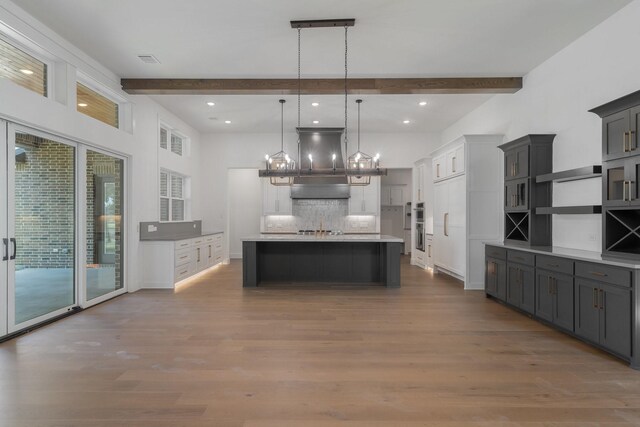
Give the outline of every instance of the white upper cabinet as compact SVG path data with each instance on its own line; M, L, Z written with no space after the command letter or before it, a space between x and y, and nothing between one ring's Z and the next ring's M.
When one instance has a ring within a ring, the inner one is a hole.
M463 145L462 145L446 153L446 177L451 177L459 175L464 173L465 167L465 150Z
M459 146L452 148L441 154L433 158L432 162L433 164L433 178L434 182L460 175L465 172L465 150L464 145L459 145Z
M446 155L439 155L441 156L434 157L432 161L432 166L433 180L436 181L443 179L446 175Z
M385 185L381 187L381 206L400 206L404 205L404 196L405 186L401 185Z
M292 215L292 203L290 195L290 186L277 186L271 185L267 179L263 179L263 215Z
M351 195L349 201L349 215L378 215L380 206L380 177L371 177L371 181L369 185L363 186L351 186Z

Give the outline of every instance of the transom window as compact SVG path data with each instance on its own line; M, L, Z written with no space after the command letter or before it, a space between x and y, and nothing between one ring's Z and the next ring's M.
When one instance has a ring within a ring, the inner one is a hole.
M118 103L113 101L105 96L79 82L77 84L77 111L78 111L102 122L117 128L119 127L119 108Z
M172 222L173 221L184 221L186 217L186 182L187 178L171 171L161 170L160 175L160 221Z
M176 130L164 125L160 125L160 139L159 143L161 149L169 149L173 153L182 156L184 155L187 138L177 131Z
M46 97L48 93L47 81L48 65L22 50L0 38L0 78L5 78L27 89Z

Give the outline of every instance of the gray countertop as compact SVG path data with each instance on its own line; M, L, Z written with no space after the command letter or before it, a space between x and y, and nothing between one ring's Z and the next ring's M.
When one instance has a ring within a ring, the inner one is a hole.
M503 242L484 242L487 246L502 247L508 249L517 250L544 255L550 255L582 261L592 262L634 269L640 269L640 263L637 261L604 256L599 252L588 251L582 250L558 247L523 247L515 245L504 244Z
M261 234L241 238L242 241L247 241L266 242L270 241L291 242L374 242L397 243L403 243L403 239L392 236L373 234L356 234L330 235L319 237L312 235L280 234Z
M191 236L169 236L155 239L153 238L141 239L140 242L168 242L166 241L172 242L191 239L210 235L219 234L223 233L223 231L217 231L213 230L213 231L202 232L201 235Z

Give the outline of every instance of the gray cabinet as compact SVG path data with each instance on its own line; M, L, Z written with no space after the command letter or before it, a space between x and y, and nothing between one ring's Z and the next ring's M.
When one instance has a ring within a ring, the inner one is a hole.
M486 263L486 271L485 292L490 295L502 300L506 300L506 261L493 258L487 258Z
M529 146L521 146L505 152L505 181L512 179L517 179L527 177L529 174Z
M536 269L536 301L535 312L536 316L569 331L573 331L574 315L574 288L573 277L563 274L546 270Z
M633 367L640 367L637 354L632 355L632 347L638 344L633 335L633 323L639 318L633 305L637 270L601 263L587 262L563 256L535 254L526 249L522 250L486 245L485 250L486 271L485 291L487 295L493 297L545 321L552 326L578 337L631 362Z
M545 134L535 135L527 135L499 146L504 153L505 166L504 189L504 236L505 242L526 246L551 246L551 215L537 215L535 209L539 207L551 206L552 187L550 182L536 183L536 176L552 173L552 145L555 135L551 134Z
M600 345L608 350L627 358L631 356L631 290L601 282L592 281L588 279L578 278L576 282L576 294L575 333L579 336Z
M530 314L534 314L535 308L535 290L534 271L533 267L519 264L507 263L507 291L506 300L509 304L513 305Z

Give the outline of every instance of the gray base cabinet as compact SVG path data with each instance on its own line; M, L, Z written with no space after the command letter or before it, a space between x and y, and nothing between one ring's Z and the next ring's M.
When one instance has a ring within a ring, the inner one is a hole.
M576 280L576 297L575 334L626 358L631 357L631 290L603 283L580 278Z
M486 293L503 300L506 299L506 261L492 258L487 258L486 275Z
M535 293L534 278L534 269L528 266L509 263L507 267L507 292L506 301L511 304L530 314L534 314L534 297Z
M573 331L574 321L574 290L573 277L544 270L536 269L536 301L535 312L536 316L551 323L569 331Z
M508 247L485 245L486 270L485 291L487 295L530 314L546 323L592 344L630 362L633 368L640 369L640 343L636 338L640 330L636 331L635 324L640 324L640 315L635 307L640 304L640 297L635 294L640 282L635 267L621 267L619 263L612 265L584 261L563 256L542 255L533 249L512 249Z

